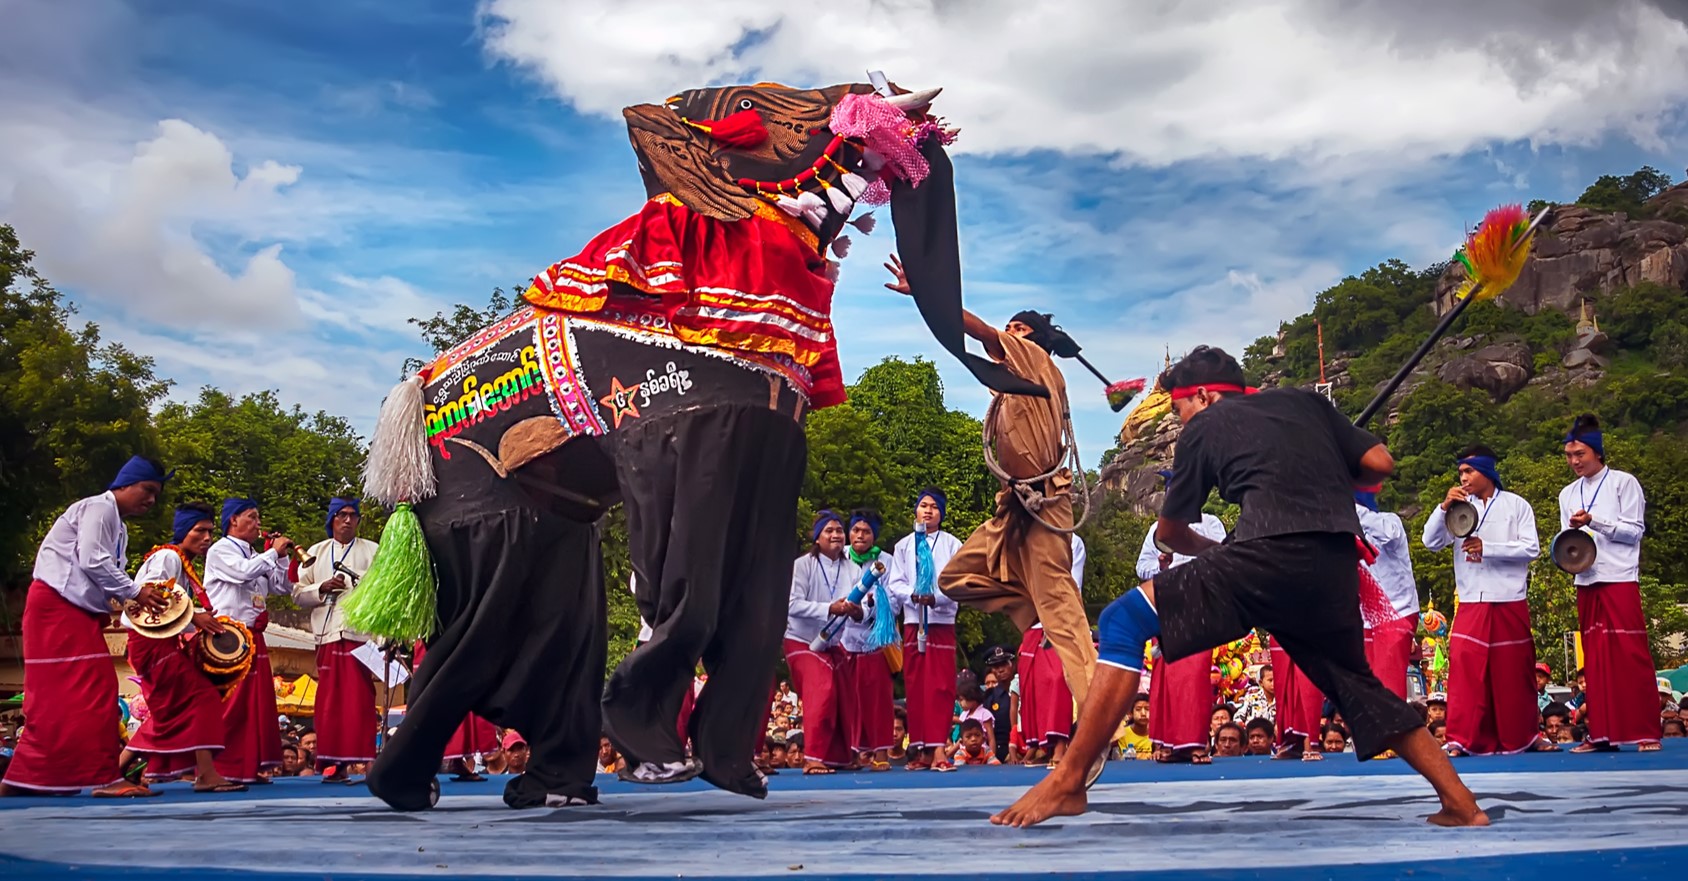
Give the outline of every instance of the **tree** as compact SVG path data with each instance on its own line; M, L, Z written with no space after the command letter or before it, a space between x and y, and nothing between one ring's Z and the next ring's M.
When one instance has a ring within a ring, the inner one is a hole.
M170 383L154 375L154 361L102 340L97 325L72 326L73 307L32 266L33 253L22 247L12 227L0 224L0 568L0 587L19 596L29 580L35 548L58 514L73 500L101 492L131 454L159 454L158 439L150 424L148 408L168 391Z
M811 413L805 424L808 447L808 464L798 511L799 544L806 544L808 526L817 511L829 507L844 516L857 507L873 508L883 515L897 516L906 505L904 499L912 490L896 483L894 477L882 466L887 458L870 418L849 403Z
M154 417L165 461L179 470L169 489L173 501L204 501L216 507L227 497L251 497L259 503L266 530L281 531L307 546L326 536L326 510L332 496L358 496L366 450L363 440L344 418L321 412L307 414L301 407L283 408L273 390L236 397L207 386L193 403L169 402ZM139 550L169 540L170 506L162 506L134 525ZM385 518L377 506L366 506L360 531L368 538L376 538Z
M492 324L513 312L513 303L502 287L494 287L485 309L478 309L466 304L455 304L450 314L438 312L431 318L410 317L407 322L419 328L419 334L435 353L446 352L482 328ZM424 362L413 358L406 360L403 371L407 374L422 366ZM514 289L521 290L524 286L517 285Z
M1671 185L1672 181L1669 176L1650 166L1644 166L1635 172L1627 176L1602 175L1579 197L1576 204L1599 211L1623 213L1633 218L1643 218L1650 214L1645 202Z
M913 495L928 485L943 489L949 501L945 529L962 536L994 513L998 484L982 464L982 422L965 413L946 409L941 380L933 363L917 357L912 363L888 357L864 372L849 392L851 408L865 415L884 455L879 466L889 476L891 488L902 492L901 505L887 506L888 541L911 531Z

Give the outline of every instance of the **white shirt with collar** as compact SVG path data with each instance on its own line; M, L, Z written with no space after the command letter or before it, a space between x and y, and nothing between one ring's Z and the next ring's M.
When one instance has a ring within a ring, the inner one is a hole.
M110 614L109 600L128 601L138 594L138 586L126 573L128 532L119 513L113 492L108 491L97 496L82 499L72 504L57 518L40 544L33 570L33 578L49 585L69 602L85 610L98 614Z
M905 624L919 624L921 606L911 602L917 574L916 533L911 533L896 543L892 561L889 565L891 578L887 586L888 591L902 607ZM942 529L926 533L934 564L934 592L935 604L927 612L927 624L954 624L959 605L942 591L940 575L947 564L962 547L961 541L953 535Z
M292 585L288 578L288 565L273 549L255 553L247 541L230 536L224 536L213 543L206 556L204 586L215 613L249 626L266 610L267 596L290 594Z
M1474 535L1483 541L1482 559L1476 562L1469 561L1459 545L1463 540L1452 535L1446 527L1445 512L1440 504L1432 508L1423 531L1422 543L1432 551L1454 546L1454 569L1457 595L1461 602L1512 602L1526 599L1530 563L1541 553L1534 512L1528 502L1514 493L1498 490L1487 503L1472 494L1469 500L1477 509L1480 524Z
M1155 545L1158 526L1158 522L1147 531L1141 546L1136 566L1136 573L1139 579L1146 581L1151 580L1161 571L1159 563L1160 551ZM1226 538L1226 530L1222 522L1215 515L1203 513L1200 522L1192 525L1192 530L1200 536L1221 543ZM1191 561L1194 557L1175 553L1169 568L1178 566Z
M294 599L301 608L311 610L311 631L318 646L342 640L366 642L369 637L348 627L341 606L348 595L357 589L350 576L342 576L348 587L343 593L323 595L319 587L336 574L335 562L361 575L367 573L378 549L377 542L355 537L351 544L342 544L330 538L312 546L305 554L306 559L313 558L311 566L301 566L299 573L300 582L293 590Z
M1398 514L1390 512L1377 512L1357 503L1356 509L1366 541L1378 551L1378 557L1370 567L1371 573L1398 615L1403 617L1418 614L1420 610L1420 601L1410 559L1410 542Z
M842 553L836 561L818 553L806 553L794 560L788 607L788 625L784 638L798 640L806 645L818 636L829 619L829 609L832 602L847 597L860 575L860 568ZM827 648L840 645L842 627L827 642Z
M1594 539L1597 551L1594 566L1573 578L1578 586L1615 582L1635 582L1639 580L1640 546L1645 530L1645 496L1639 481L1631 474L1607 467L1589 478L1580 478L1564 488L1559 497L1561 529L1570 529L1570 516L1579 510L1587 510L1593 518L1586 529Z

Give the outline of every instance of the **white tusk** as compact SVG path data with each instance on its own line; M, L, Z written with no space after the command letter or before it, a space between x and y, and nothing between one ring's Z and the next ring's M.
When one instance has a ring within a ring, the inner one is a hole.
M935 88L886 97L887 102L904 111L921 111L929 107L932 102L941 92L942 88Z

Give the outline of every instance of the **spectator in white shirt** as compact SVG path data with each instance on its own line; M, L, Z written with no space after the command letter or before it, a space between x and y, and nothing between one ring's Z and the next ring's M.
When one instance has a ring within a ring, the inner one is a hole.
M1365 649L1373 670L1383 684L1405 700L1407 693L1407 672L1414 639L1417 631L1420 605L1410 557L1410 541L1399 516L1392 512L1379 512L1377 505L1378 485L1355 490L1356 510L1366 541L1377 551L1377 558L1367 568L1392 607L1395 618L1376 627L1366 620Z

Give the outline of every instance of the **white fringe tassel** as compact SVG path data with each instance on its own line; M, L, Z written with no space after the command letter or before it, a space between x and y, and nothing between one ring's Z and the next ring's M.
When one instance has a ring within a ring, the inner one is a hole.
M436 495L436 482L427 448L421 376L412 376L393 388L382 405L366 462L363 477L366 491L371 498L389 507L401 502L416 502Z

